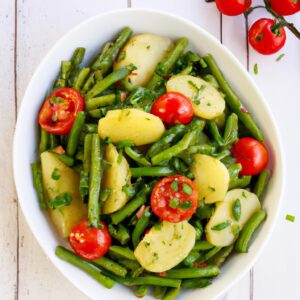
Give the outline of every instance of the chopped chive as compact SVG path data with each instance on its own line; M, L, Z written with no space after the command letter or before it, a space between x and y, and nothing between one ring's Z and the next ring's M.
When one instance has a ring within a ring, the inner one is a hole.
M279 55L276 59L276 61L280 61L285 55L285 53L283 53Z
M228 220L224 222L216 225L211 228L211 230L220 231L230 226L231 225L231 221L229 220Z
M178 185L178 181L176 180L175 180L171 183L171 187L174 192L177 192L179 189Z
M290 222L294 222L295 220L295 216L287 214L286 216L286 220Z
M257 63L255 64L254 65L253 70L255 75L259 74L258 73L258 67Z
M183 193L188 194L186 195L191 195L193 191L192 189L188 184L184 183L182 186L182 189Z

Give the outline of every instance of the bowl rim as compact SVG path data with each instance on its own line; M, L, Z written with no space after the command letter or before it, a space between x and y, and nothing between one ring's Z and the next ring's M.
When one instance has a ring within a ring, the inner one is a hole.
M219 40L205 29L191 21L185 18L172 13L166 12L158 9L142 8L123 8L97 14L82 21L62 35L46 53L36 67L23 95L19 109L14 133L12 154L13 162L13 174L14 182L17 194L18 202L21 208L27 224L44 253L54 266L60 271L63 276L85 295L89 297L82 285L76 285L70 277L66 275L64 271L65 267L53 259L49 254L47 245L42 243L38 237L38 229L35 227L33 219L29 217L29 214L25 207L25 204L19 196L21 194L17 178L18 168L16 164L16 157L19 151L16 146L19 134L20 120L19 115L24 105L24 100L29 92L29 88L32 84L40 71L44 66L53 52L58 48L69 35L71 35L83 26L97 19L120 14L133 13L148 13L174 19L191 27L207 37L215 46L221 48L235 63L237 67L247 78L255 89L260 99L260 103L267 111L273 127L275 135L273 138L275 139L279 156L279 168L281 171L280 180L281 184L279 188L278 201L277 208L272 221L268 232L260 246L254 254L252 259L248 262L242 271L228 284L213 297L212 300L217 298L224 294L240 280L244 277L247 272L253 267L268 243L274 231L281 210L283 195L286 183L286 168L284 152L277 124L273 114L265 98L254 80L241 63L227 47L221 44Z

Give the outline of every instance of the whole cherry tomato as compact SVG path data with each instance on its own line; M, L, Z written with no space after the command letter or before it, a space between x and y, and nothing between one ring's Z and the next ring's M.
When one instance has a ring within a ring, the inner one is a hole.
M197 207L198 201L198 194L193 182L185 176L177 175L174 176L166 177L160 180L155 186L152 192L151 197L151 207L154 213L163 220L173 223L177 223L190 218L195 212Z
M236 161L242 165L242 170L240 171L240 175L245 175L249 176L258 174L265 169L268 163L269 158L268 157L268 153L264 145L255 139L250 137L246 137L238 140L231 150L233 155L236 159Z
M215 0L216 4L219 11L224 14L230 16L234 16L239 15L247 11L247 9L251 6L252 0Z
M48 132L55 134L66 134L70 131L75 119L78 112L84 110L84 99L77 90L70 88L60 88L53 92L44 102L39 112L38 118L40 126Z
M177 123L185 124L189 123L192 119L194 114L192 106L189 100L183 95L179 93L175 92L170 92L163 95L154 102L152 106L151 113L155 115L165 122L168 125L173 125Z
M252 47L258 52L262 54L267 55L275 53L281 49L284 45L286 40L286 35L285 31L283 27L277 28L274 20L265 18L263 18L256 21L251 27L249 31L249 41Z
M291 15L297 13L299 10L300 12L300 1L298 0L269 0L270 5L273 10L277 13L282 16Z
M111 244L111 237L108 231L107 226L101 220L99 228L90 227L87 220L80 223L73 228L70 234L69 238L69 242L72 248L76 254L85 259L89 260L93 260L102 257L108 250Z

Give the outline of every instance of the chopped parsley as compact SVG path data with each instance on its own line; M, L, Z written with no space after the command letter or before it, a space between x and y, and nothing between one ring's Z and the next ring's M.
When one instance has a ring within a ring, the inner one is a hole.
M177 198L172 198L169 203L169 207L174 208L172 209L176 209L178 207L179 203L179 199Z
M290 222L294 222L295 220L295 216L288 214L286 216L286 220Z
M181 239L183 237L179 234L175 234L174 238L177 240Z
M150 242L145 241L144 244L147 249L150 245Z
M231 225L231 221L230 220L226 220L228 221L223 222L212 227L211 230L218 231L219 231L223 230Z
M283 53L279 55L276 59L277 62L281 60L285 55L285 53Z
M154 258L156 259L160 258L159 257L158 253L154 252L153 255Z
M184 183L182 186L182 189L183 193L188 194L186 195L191 195L193 191L192 189L188 184Z
M58 209L63 207L66 206L70 205L71 201L72 201L72 197L70 193L64 193L48 200L48 202L49 206L53 209Z
M260 41L264 38L264 34L261 34L255 38L256 41Z
M149 45L147 45L146 49L149 50L151 46Z
M208 186L208 188L211 192L215 192L216 190L214 187L210 186Z
M178 185L178 181L176 180L174 180L171 184L171 189L175 192L177 192L179 189Z
M253 71L256 76L258 73L258 67L257 62L255 65L254 63Z
M54 180L59 180L60 178L60 173L59 169L55 168L54 167L53 173L52 171L51 178Z
M195 91L195 95L193 97L193 99L192 99L195 104L198 105L200 104L200 92L204 90L205 88L204 84L203 86L202 84L199 88L193 81L189 80L188 83L194 90Z
M155 224L154 227L156 230L160 231L162 229L163 223L161 222L159 222Z
M247 198L246 194L243 190L242 195L244 198Z
M63 103L64 101L64 99L60 97L51 97L49 100L50 104L53 105L56 103Z
M192 205L192 201L188 200L186 201L184 201L178 205L178 207L185 210L190 209Z

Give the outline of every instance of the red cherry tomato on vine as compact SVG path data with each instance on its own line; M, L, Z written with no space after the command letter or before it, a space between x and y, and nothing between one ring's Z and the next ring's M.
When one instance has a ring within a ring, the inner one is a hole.
M185 124L189 123L192 119L194 114L192 106L189 100L183 95L179 93L175 92L170 92L163 95L154 102L152 106L151 113L155 115L165 122L165 123L169 125L173 125L178 123Z
M269 0L270 5L273 10L277 13L282 16L291 15L297 13L299 10L300 12L300 1L298 0Z
M267 55L275 53L281 49L284 45L286 40L286 34L284 28L282 27L276 29L276 25L274 20L265 18L263 18L256 21L251 27L249 31L249 41L252 47L258 52L262 54Z
M215 0L216 4L219 11L224 14L230 16L234 16L239 15L247 11L247 10L251 5L252 1L250 0Z
M53 92L44 102L39 112L38 118L40 126L48 132L55 134L68 134L75 120L76 116L78 112L84 110L84 99L77 90L70 88L60 88Z
M269 160L267 151L264 145L255 139L250 137L246 137L238 140L236 144L232 148L232 153L238 163L242 164L242 170L240 171L240 175L245 175L249 176L258 174L265 169L267 165Z
M193 182L185 176L177 175L174 176L166 177L160 180L155 186L152 192L151 197L151 207L154 213L163 220L173 223L177 223L190 218L195 212L197 207L198 201L198 194Z
M111 237L108 231L107 227L104 222L100 221L100 228L90 227L87 220L80 223L73 228L70 234L69 238L69 242L72 248L76 254L85 259L89 260L93 260L102 257L108 250L111 244Z

